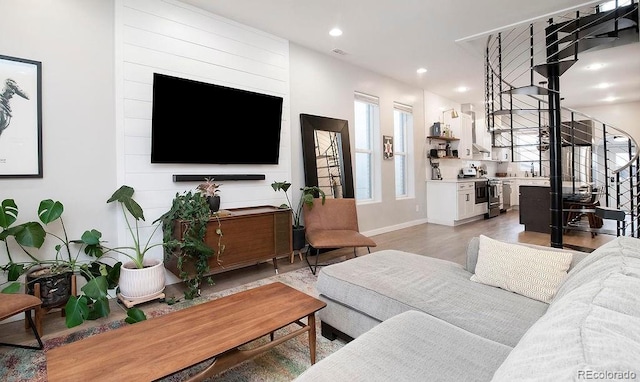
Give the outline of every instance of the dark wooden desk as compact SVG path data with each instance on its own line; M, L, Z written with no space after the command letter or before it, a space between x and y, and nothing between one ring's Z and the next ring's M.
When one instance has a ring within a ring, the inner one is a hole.
M324 302L281 283L272 283L178 311L169 314L93 336L51 350L46 353L48 381L152 381L169 375L214 357L213 364L190 380L198 381L205 379L298 335L308 332L311 364L315 363L316 347L315 312L326 306ZM271 334L271 341L257 348L245 351L237 350L239 346ZM280 338L273 338L273 332L295 322L302 327ZM307 317L306 325L300 320Z

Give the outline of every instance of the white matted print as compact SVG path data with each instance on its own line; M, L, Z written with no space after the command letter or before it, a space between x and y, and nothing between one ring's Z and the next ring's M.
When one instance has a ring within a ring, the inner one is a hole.
M0 55L0 178L18 178L29 177L42 178L42 128L41 105L41 62Z

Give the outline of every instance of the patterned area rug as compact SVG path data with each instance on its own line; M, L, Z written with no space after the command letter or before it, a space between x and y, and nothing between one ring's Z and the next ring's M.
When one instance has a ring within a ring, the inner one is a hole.
M212 378L216 381L291 381L310 366L307 335L301 335L283 343L255 358L247 361ZM18 349L3 350L0 354L0 381L6 382L31 381L46 382L46 351L89 336L111 330L127 324L122 319L93 328L83 329L68 335L56 337L44 341L45 351ZM166 305L151 311L144 310L149 319L228 295L277 281L281 282L310 295L317 296L315 288L316 276L312 275L307 267L218 292L189 301L185 301L171 306ZM330 341L320 335L320 321L316 319L317 327L317 362L345 345L340 340ZM183 381L209 365L210 360L189 369L162 379L163 382ZM280 330L276 336L281 335L296 329L297 325L291 325ZM267 337L246 345L252 347L268 341ZM119 351L112 356L124 356ZM106 363L110 355L105 355ZM126 354L126 348L121 352Z

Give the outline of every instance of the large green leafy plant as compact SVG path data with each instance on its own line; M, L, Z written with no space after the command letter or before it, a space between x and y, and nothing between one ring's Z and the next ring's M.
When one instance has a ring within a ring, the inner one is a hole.
M44 243L46 232L40 223L33 221L20 224L13 224L17 221L19 210L17 205L13 199L4 199L0 205L0 233L0 240L3 241L7 257L7 262L2 265L2 270L7 272L8 285L2 289L2 293L17 293L20 289L21 283L17 282L18 278L28 269L32 266L39 264L39 260L32 255L26 248L40 248ZM25 263L15 262L10 250L9 239L10 237L14 239L17 244L28 257L32 261Z
M100 241L102 234L94 229L85 231L79 239L73 240L69 239L63 218L64 206L61 202L48 199L41 201L38 208L39 223L35 221L17 224L18 208L13 199L7 199L2 202L0 210L0 238L5 244L8 261L1 268L7 272L8 286L2 289L2 293L18 293L22 287L17 278L35 267L48 267L50 274L65 272L72 272L82 276L86 281L79 296L71 296L65 306L65 319L67 327L73 327L79 325L88 319L90 320L108 316L110 312L108 297L108 290L117 287L121 262L110 265L102 261L103 251ZM48 235L59 242L54 247L56 252L54 258L39 258L27 248L40 249ZM9 238L13 238L18 247L27 255L28 261L18 261L10 254ZM127 321L132 323L145 319L143 312L136 308L128 310L129 317ZM43 226L48 226L55 222L59 223L62 233L56 233L52 230L46 232Z
M205 237L209 220L212 216L206 197L199 192L191 192L181 193L177 193L172 203L171 209L161 216L158 220L162 222L163 232L163 240L166 248L165 259L170 262L170 257L175 257L176 265L181 279L187 288L184 293L185 299L192 299L200 295L200 284L204 281L209 284L213 284L211 277L205 276L210 272L209 260L216 255L218 263L225 247L222 243L223 235L218 214L213 214L218 223L215 233L218 237L216 250L210 247L205 243ZM178 240L174 230L179 219L184 222L186 228L182 236L182 240Z
M296 210L292 209L292 204L287 193L292 184L286 181L280 182L274 181L271 185L274 191L283 191L288 203L280 205L280 207L291 209L293 214L293 227L298 228L302 227L301 221L303 205L308 205L311 209L313 206L313 201L316 195L320 195L323 205L325 202L326 196L323 190L316 186L306 186L300 189L302 193Z
M122 213L133 242L133 246L125 246L110 248L102 245L102 248L106 249L105 254L112 251L125 256L131 260L139 270L144 268L144 257L153 247L163 246L163 243L159 243L151 244L151 241L160 224L155 224L153 231L149 236L147 240L143 245L140 237L139 220L145 221L143 210L139 204L133 199L134 189L126 184L117 189L107 201L107 203L118 202L120 205ZM133 225L129 218L133 217Z

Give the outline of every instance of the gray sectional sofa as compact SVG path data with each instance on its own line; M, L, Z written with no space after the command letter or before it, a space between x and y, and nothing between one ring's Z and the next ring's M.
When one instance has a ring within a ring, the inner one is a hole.
M296 381L516 381L529 380L552 381L597 379L604 380L640 380L640 239L619 237L590 254L574 253L568 275L549 304L498 288L470 281L475 270L478 253L478 239L474 238L468 246L466 267L450 262L400 251L386 250L326 267L319 274L317 288L327 307L319 312L323 335L332 338L337 335L345 335L356 339L303 373Z

